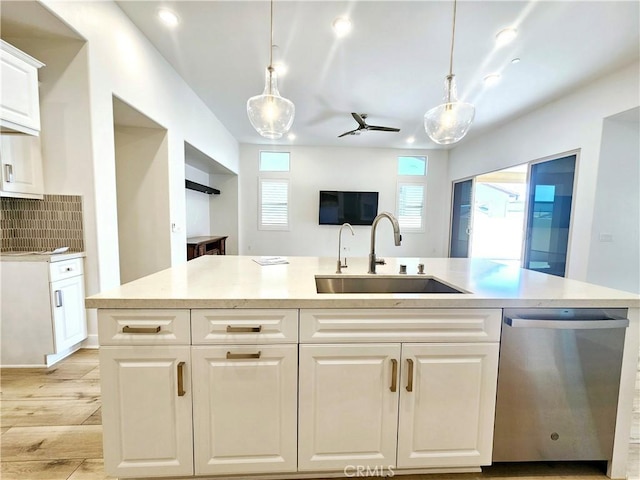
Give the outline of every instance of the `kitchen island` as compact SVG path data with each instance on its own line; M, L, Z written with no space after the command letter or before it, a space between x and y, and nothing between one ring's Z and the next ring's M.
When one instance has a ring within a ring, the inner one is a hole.
M143 478L178 476L206 478L227 475L270 475L279 478L380 475L423 472L474 472L491 463L497 373L503 308L628 308L614 441L608 460L608 476L624 479L639 345L639 296L632 294L481 260L416 258L391 258L377 268L377 275L367 275L367 258L353 258L340 278L366 280L434 278L450 293L360 293L318 293L317 278L336 277L336 258L286 257L283 264L260 265L253 256L205 256L88 298L85 306L98 309L104 428L105 468L110 475ZM406 265L407 275L399 275L400 265ZM418 264L424 264L424 275L418 274Z

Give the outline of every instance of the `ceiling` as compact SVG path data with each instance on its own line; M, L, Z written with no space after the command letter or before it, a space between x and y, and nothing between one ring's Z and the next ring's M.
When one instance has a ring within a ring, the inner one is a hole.
M423 125L424 112L442 102L444 78L448 70L453 3L449 1L324 1L303 0L274 2L274 27L275 61L283 61L289 70L280 80L280 93L294 102L297 112L292 129L296 140L284 139L273 143L330 146L416 148L439 148L427 138ZM557 98L586 83L639 59L640 3L636 1L458 1L454 58L454 67L460 96L476 105L476 118L467 139L476 136ZM269 52L269 1L119 1L120 7L198 94L240 143L270 143L253 130L246 113L247 98L262 93ZM370 124L401 128L401 133L368 131L358 136L336 137L357 126L349 112L366 113ZM339 15L349 15L354 29L340 40L332 32L331 23ZM178 27L170 30L156 19L159 7L169 7L181 18ZM519 34L511 44L499 48L494 44L497 31L515 25ZM501 72L502 79L496 86L484 87L483 78L492 72ZM510 62L516 56L522 60L515 65ZM413 145L406 142L410 136L416 137Z
M287 64L289 70L280 80L280 93L294 102L297 111L292 130L297 139L272 141L260 137L251 127L246 112L246 100L264 90L264 71L269 61L269 1L135 1L125 0L116 3L203 100L240 143L334 146L409 148L425 149L441 148L429 140L423 128L424 112L442 102L444 78L448 71L453 2L449 1L377 1L281 0L274 3L274 60ZM457 8L454 66L460 97L476 105L476 117L466 141L560 97L597 78L640 59L640 1L459 1ZM16 26L22 30L44 11L30 2L12 2L2 1L3 36ZM337 137L357 126L349 112L369 114L368 124L401 128L401 133L369 131L357 136ZM353 21L352 33L338 40L330 27L334 18L347 14ZM171 30L159 22L156 14L161 6L170 8L180 17L180 24ZM519 34L511 44L496 48L495 33L508 26L516 27ZM503 74L499 84L487 88L481 79L495 71ZM24 7L31 4L34 11L25 20ZM412 145L406 142L411 135L416 139ZM515 65L510 62L516 57L522 60ZM56 23L42 20L43 26ZM68 29L63 34L75 37ZM61 35L53 28L51 35Z

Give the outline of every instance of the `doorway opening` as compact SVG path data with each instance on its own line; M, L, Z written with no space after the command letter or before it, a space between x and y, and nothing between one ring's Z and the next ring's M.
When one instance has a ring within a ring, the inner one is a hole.
M473 200L472 233L470 250L472 258L488 258L498 262L520 266L521 262L525 213L527 182L527 164L520 165L475 177Z

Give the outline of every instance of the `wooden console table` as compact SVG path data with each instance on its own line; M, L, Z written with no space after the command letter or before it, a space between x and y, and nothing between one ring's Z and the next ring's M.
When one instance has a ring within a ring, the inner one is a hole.
M187 261L203 255L225 255L225 245L227 236L199 236L197 237L193 237L187 238Z

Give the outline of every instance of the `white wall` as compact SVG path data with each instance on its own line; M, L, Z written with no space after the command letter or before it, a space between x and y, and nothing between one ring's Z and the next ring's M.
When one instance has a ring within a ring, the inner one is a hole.
M240 150L240 253L250 255L298 255L337 256L338 226L318 225L318 203L320 190L346 190L379 191L378 212L387 211L395 214L397 181L397 157L401 155L424 155L428 157L428 169L426 195L426 228L424 233L404 233L401 247L394 247L391 225L385 220L379 224L376 246L376 253L383 256L411 256L434 257L446 255L448 234L446 227L450 211L447 151L428 151L366 148L329 148L294 146L290 148L290 231L259 230L257 214L258 206L258 162L260 150L283 150L269 146L247 145L242 144ZM355 237L343 231L343 245L348 248L347 256L367 256L370 248L370 226L354 226Z
M618 115L604 121L601 152L598 173L587 281L619 289L640 293L640 146L640 132L638 120L638 108L630 114Z
M640 106L639 78L640 65L637 63L598 80L564 97L483 136L467 141L450 151L449 179L455 180L524 163L580 148L575 193L567 277L586 281L589 260L590 242L594 209L598 167L600 156L603 118Z
M226 243L226 254L238 254L239 242L238 234L239 228L239 184L238 175L234 174L211 174L209 179L210 185L222 192L218 195L211 195L209 200L210 210L210 215L211 235L228 236Z
M186 237L203 236L207 236L211 234L210 206L210 196L204 193L188 189L186 189ZM185 178L194 182L206 185L210 185L209 174L190 165L185 165Z
M170 267L170 233L166 226L169 221L169 199L165 191L169 182L167 176L167 131L162 129L115 126L115 134L118 234L120 278L122 284Z
M97 255L99 264L98 290L103 290L119 285L118 271L112 267L118 264L115 163L112 100L114 95L168 130L169 188L170 222L164 227L169 231L173 222L181 229L171 235L171 264L186 261L186 232L184 172L184 142L189 143L233 172L238 171L238 143L215 116L142 34L113 2L73 2L44 0L43 4L89 41L90 138L92 142L90 151L85 152L82 162L93 162L95 185L93 193L95 200L97 251L88 251L87 255Z

